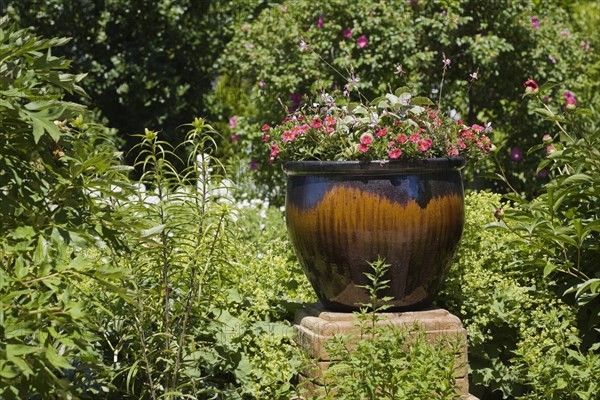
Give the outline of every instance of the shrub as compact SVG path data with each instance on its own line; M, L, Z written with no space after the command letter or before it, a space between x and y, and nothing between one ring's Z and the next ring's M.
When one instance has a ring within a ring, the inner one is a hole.
M317 394L316 398L336 399L409 399L414 400L435 398L440 399L454 399L458 395L455 380L455 372L458 367L456 355L460 348L460 337L441 337L429 342L425 331L420 325L398 327L394 325L380 324L381 314L388 306L376 306L392 299L379 297L380 291L388 288L389 281L382 279L389 268L382 259L370 264L374 272L366 274L370 282L366 288L369 292L370 304L363 304L360 312L356 312L359 330L358 337L336 335L324 345L332 362L323 373L321 382L323 386Z
M495 224L494 211L502 207L508 215L512 212L509 206L503 205L500 195L482 192L469 194L466 198L466 221L465 230L456 261L451 269L439 303L461 318L468 332L469 357L471 392L479 397L496 396L503 398L570 398L574 392L581 398L593 398L593 368L597 367L600 358L597 353L582 345L582 332L577 325L577 310L560 298L562 293L557 291L556 282L542 279L538 272L521 268L517 260L529 257L537 249L520 241L516 234L507 230L481 229L486 225Z
M416 93L440 100L443 112L455 111L469 125L479 121L491 121L495 129L495 141L505 145L499 156L509 175L519 178L519 189L533 194L542 182L533 171L540 158L525 154L524 150L540 139L526 133L539 131L540 122L531 118L532 111L519 106L519 85L535 71L541 79L565 81L578 96L593 96L596 85L589 67L599 59L589 46L590 39L579 35L564 10L548 4L538 8L531 2L461 0L442 2L410 1L383 2L365 0L357 2L332 1L325 4L308 1L289 1L264 9L256 20L239 27L220 59L221 75L210 109L224 121L235 117L237 122L231 133L237 136L230 155L243 155L245 165L251 160L262 162L266 173L256 172L258 178L273 179L273 172L260 157L260 125L281 121L286 112L313 98L316 91L341 91L350 80L369 98L387 91L389 87L410 86ZM443 58L449 58L451 63L445 74L443 93L441 87ZM321 58L309 52L301 52L299 44L302 38ZM510 157L513 147L521 156ZM477 72L477 80L469 76ZM235 89L237 96L229 95Z
M65 45L69 40L59 38L47 39L37 36L30 31L17 29L6 17L0 19L0 52L3 58L0 67L0 237L0 336L2 340L0 351L0 397L6 399L43 398L64 398L80 396L95 396L109 388L97 343L99 339L96 323L90 317L90 310L102 307L96 296L84 289L92 280L101 287L111 288L126 271L108 266L91 248L96 245L119 247L119 238L115 233L121 222L108 204L98 201L97 195L111 191L111 182L124 180L118 153L112 144L113 132L100 125L89 122L89 112L81 105L63 100L67 93L85 94L79 85L83 76L68 73L69 61L53 55L54 47Z
M514 202L514 208L500 226L509 229L517 235L517 242L532 249L531 253L516 260L516 265L537 274L542 273L544 278L548 278L558 286L557 291L562 291L569 302L576 301L581 308L581 318L589 323L584 329L589 331L600 322L600 272L597 267L600 262L600 212L597 207L600 195L600 132L598 128L600 113L577 106L577 100L569 90L564 92L564 103L559 108L546 105L542 99L551 89L551 85L544 85L540 90L527 94L538 97L541 107L535 110L554 125L552 133L544 135L542 142L529 151L545 153L547 157L538 165L538 171L543 171L549 175L549 182L544 186L545 192L532 201L528 201L519 196L506 196Z
M207 114L204 97L211 90L215 74L213 64L241 21L248 21L267 4L263 1L238 0L234 2L223 1L161 0L150 4L144 0L77 1L63 0L8 0L0 2L0 13L8 16L23 27L31 25L39 35L72 37L71 44L58 50L60 55L72 60L76 70L89 73L84 85L91 98L82 99L93 109L98 108L111 126L118 129L120 137L126 141L126 151L137 145L137 140L130 134L143 132L146 127L161 127L163 140L178 145L186 134L177 128L198 116ZM132 152L128 159L131 164L137 155Z

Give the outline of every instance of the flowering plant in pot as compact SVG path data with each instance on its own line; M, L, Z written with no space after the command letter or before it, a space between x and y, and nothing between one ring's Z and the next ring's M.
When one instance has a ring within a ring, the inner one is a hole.
M322 104L317 103L293 113L285 118L281 124L272 128L268 125L263 126L263 141L269 144L270 160L291 161L302 161L317 160L321 161L378 160L410 160L445 157L462 157L470 159L476 159L488 153L492 145L487 133L491 131L489 123L486 127L476 124L468 126L460 120L455 120L443 114L437 109L431 107L434 103L426 97L413 97L408 88L400 88L393 92L367 103L354 103L338 106L334 98L325 93L322 97Z
M460 170L467 160L477 159L488 153L493 146L487 133L492 129L481 125L467 125L444 114L427 98L413 96L407 88L401 88L369 102L338 104L333 97L323 94L321 104L313 104L288 115L281 124L274 127L263 125L263 140L268 147L270 162L282 162L287 175L286 218L289 237L304 270L325 308L340 311L352 311L369 302L367 289L370 263L382 259L390 266L385 279L390 281L384 294L386 307L392 310L410 310L426 307L432 300L455 252L462 232L464 215L464 197Z

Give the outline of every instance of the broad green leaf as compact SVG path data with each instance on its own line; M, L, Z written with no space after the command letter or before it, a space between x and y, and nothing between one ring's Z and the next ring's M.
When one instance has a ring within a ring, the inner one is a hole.
M42 349L37 346L33 346L18 344L6 344L6 351L7 357L16 357L20 356L34 353L38 352Z
M32 120L33 131L33 135L35 144L37 144L44 133L44 127L42 123L38 120L34 119L35 120Z
M548 261L544 269L543 274L544 279L559 267L553 264Z
M568 177L562 182L564 185L569 184L577 184L585 182L593 182L593 178L590 176L586 174L580 173L576 174L575 174Z
M547 82L543 84L538 88L542 91L547 91L555 87L560 85L561 84L556 82L550 81Z
M403 86L405 87L400 87L395 90L394 93L396 96L400 97L405 94L411 95L411 91L409 87Z
M163 231L166 226L165 224L161 224L151 228L140 231L140 236L146 238L163 232Z
M12 367L8 362L4 361L0 361L0 377L10 380L15 378L21 375L23 371L16 370L18 369ZM0 394L2 393L1 391Z
M74 369L73 365L70 364L65 357L59 355L54 348L50 346L46 348L45 355L46 359L51 363L54 368L63 369Z
M21 255L15 260L14 273L15 271L15 276L20 279L28 275L29 270L28 265L26 265L24 261L22 256Z
M22 226L18 227L11 233L8 235L15 239L27 239L32 238L35 234L35 230L30 226Z
M33 257L33 261L35 264L39 264L43 262L46 258L47 254L47 245L42 235L41 234L38 238L36 249L35 249Z
M415 98L411 98L410 103L412 105L424 106L428 105L432 105L434 104L429 98L425 97L413 97Z

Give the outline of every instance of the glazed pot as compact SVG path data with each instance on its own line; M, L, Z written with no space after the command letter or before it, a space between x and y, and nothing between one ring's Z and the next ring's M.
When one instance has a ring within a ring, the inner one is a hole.
M389 288L379 293L378 297L391 296L389 311L417 310L427 307L433 299L441 284L459 243L464 223L464 194L460 170L464 165L463 158L440 158L409 161L333 162L305 161L285 163L283 167L287 177L286 208L286 223L289 237L302 267L323 306L330 311L353 311L370 302L368 291L361 287L370 283L365 274L373 272L369 263L382 258L390 267L384 279L390 279Z

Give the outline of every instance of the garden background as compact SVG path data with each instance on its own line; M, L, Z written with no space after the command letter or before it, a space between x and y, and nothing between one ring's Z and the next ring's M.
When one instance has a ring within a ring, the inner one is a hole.
M291 319L302 304L315 300L288 243L282 209L284 178L279 166L268 164L268 152L261 142L261 125L277 123L291 110L323 93L341 93L348 81L370 98L401 85L438 100L443 110L467 121L492 123L495 156L464 171L468 194L465 233L438 304L460 317L468 330L471 392L483 399L598 399L599 344L600 242L599 44L600 5L593 1L439 0L329 2L296 1L88 0L0 0L0 202L0 397L8 399L95 398L119 399L196 398L291 398L302 393L296 376L307 362L292 340ZM386 376L391 355L382 339L381 357L369 367L350 358L362 376ZM436 390L431 364L422 355L411 371ZM347 374L336 383L339 394L354 384ZM534 79L541 87L527 96L522 82ZM314 52L300 52L301 38ZM424 399L416 389L404 398ZM411 375L393 377L406 384ZM364 383L377 386L377 378Z

